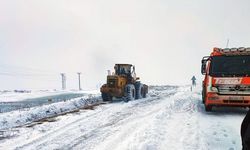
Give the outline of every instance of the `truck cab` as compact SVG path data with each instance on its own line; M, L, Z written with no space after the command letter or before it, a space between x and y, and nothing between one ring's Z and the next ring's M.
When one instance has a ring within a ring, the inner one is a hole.
M202 58L201 73L205 76L203 81L202 92L202 102L204 103L206 111L211 111L213 106L225 106L246 107L250 107L250 48L239 47L241 48L224 48L226 49L218 48L214 48L210 56L206 56Z

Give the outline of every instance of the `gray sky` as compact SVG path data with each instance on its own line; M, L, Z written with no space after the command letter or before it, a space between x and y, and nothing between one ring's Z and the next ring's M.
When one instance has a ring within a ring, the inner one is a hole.
M95 88L97 84L105 82L108 69L113 69L114 63L131 63L136 65L137 76L140 76L142 81L148 84L190 84L192 75L197 75L198 79L201 80L200 69L200 60L205 55L209 55L213 47L225 47L228 37L230 40L229 46L232 47L250 46L250 0L244 0L141 0L70 0L0 0L0 89L48 89L61 87L59 73L63 72L67 73L68 89L77 88L77 77L76 72L81 71L83 88Z

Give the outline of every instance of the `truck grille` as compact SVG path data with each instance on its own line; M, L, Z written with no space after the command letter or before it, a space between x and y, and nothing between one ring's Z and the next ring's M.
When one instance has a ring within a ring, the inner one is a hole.
M240 100L241 101L237 100L223 100L224 103L248 103L248 101Z
M250 95L250 86L234 85L230 85L232 86L219 86L217 87L219 94L223 94L228 95L232 94L233 96L234 94L241 95Z

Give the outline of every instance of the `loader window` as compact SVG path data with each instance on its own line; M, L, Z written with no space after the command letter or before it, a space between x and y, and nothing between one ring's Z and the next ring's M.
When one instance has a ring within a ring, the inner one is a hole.
M213 76L220 77L224 77L245 76L250 76L250 56L243 55L241 56L215 56L211 57L210 75Z
M118 75L129 75L131 72L131 66L129 65L117 65L116 69L115 67L116 73Z

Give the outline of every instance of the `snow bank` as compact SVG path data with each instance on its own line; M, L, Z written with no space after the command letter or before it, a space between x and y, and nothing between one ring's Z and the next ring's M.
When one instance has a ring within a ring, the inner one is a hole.
M47 117L51 117L67 112L79 109L79 108L87 106L91 104L94 104L100 101L102 101L101 100L100 96L96 94L94 95L90 94L90 95L79 98L76 98L68 101L55 103L49 105L45 105L21 110L8 112L0 114L0 130L11 128L27 124Z
M52 96L61 94L78 93L83 93L83 94L87 93L92 94L96 94L100 92L96 90L90 91L69 91L71 90L65 91L59 91L49 90L45 90L43 91L38 91L22 92L24 93L11 91L5 92L0 92L0 102L14 102L21 101L27 99L40 98L38 97Z

